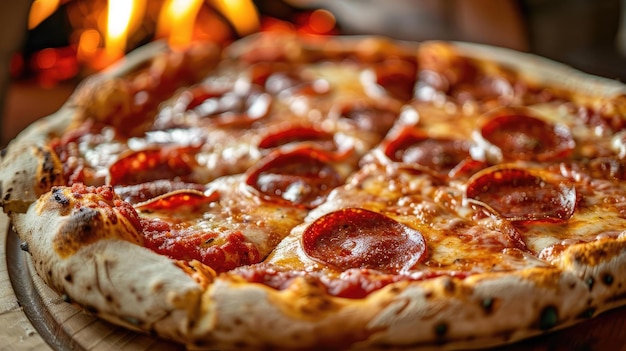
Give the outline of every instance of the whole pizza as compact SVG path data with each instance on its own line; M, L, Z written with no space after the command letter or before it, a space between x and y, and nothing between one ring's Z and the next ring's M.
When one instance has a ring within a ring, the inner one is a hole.
M114 68L88 78L59 112L32 124L1 153L0 200L40 277L66 300L107 321L181 343L190 348L362 349L443 346L451 349L481 347L509 343L587 320L609 309L626 304L626 87L615 81L594 77L534 56L491 47L438 41L411 43L376 37L308 37L282 33L261 33L223 47L205 42L177 52L157 43L140 49Z

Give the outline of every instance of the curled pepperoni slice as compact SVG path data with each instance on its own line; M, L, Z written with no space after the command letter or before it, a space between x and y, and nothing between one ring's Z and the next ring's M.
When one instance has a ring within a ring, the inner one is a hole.
M194 112L200 118L209 121L214 124L227 126L231 125L251 123L266 116L269 111L271 103L271 96L256 89L249 85L241 87L236 86L232 89L224 89L220 87L213 87L206 85L199 85L182 93L178 100L177 104L185 106L185 110Z
M384 136L391 128L399 115L399 112L392 109L361 103L357 103L353 104L348 104L341 106L339 111L340 117L347 119L356 125L359 129L376 133L381 136Z
M391 58L375 66L376 83L385 89L390 96L402 101L407 101L413 97L413 93L417 78L417 62L418 61L398 58Z
M109 177L108 181L110 185L132 185L162 179L186 179L190 177L197 164L194 157L197 148L193 147L173 147L163 146L163 147L130 152L122 156L114 163L109 167Z
M331 163L332 156L322 150L306 146L285 152L278 150L269 154L265 159L249 170L249 174L246 180L246 184L260 193L265 200L276 201L309 208L317 206L333 188L343 183L344 179Z
M528 160L545 161L556 160L566 157L573 151L575 144L571 131L565 125L553 124L533 116L529 110L517 108L507 108L495 112L494 116L480 129L481 137L500 151L502 160L506 161L521 160Z
M405 272L411 269L417 264L425 259L427 255L427 248L424 238L420 232L382 214L359 208L346 208L323 216L311 224L303 233L302 242L305 253L312 258L329 265L341 271L345 271L352 268L368 268L391 274Z
M264 137L259 143L259 147L263 149L269 149L274 148L292 143L311 141L325 150L334 151L338 148L334 141L334 138L332 134L310 127L298 126L296 127L280 130L275 133L270 134Z
M349 156L353 150L353 142L348 138L336 138L336 135L312 127L302 126L296 126L278 131L267 135L260 141L259 148L264 149L271 149L293 144L308 144L333 154L335 160L342 160Z
M115 191L123 200L132 204L136 204L177 190L194 190L202 192L206 188L204 184L189 183L167 179L158 180L131 185L121 185L115 187Z
M207 203L213 202L219 199L219 193L213 192L206 194L203 192L197 190L187 189L182 190L176 190L156 197L141 203L134 205L135 209L142 211L172 210L183 207L193 209Z
M504 167L496 166L484 170L474 175L468 182L466 193L467 198L487 206L506 219L513 221L565 221L573 215L577 204L577 193L575 188L571 183L544 172L533 171L512 167Z
M448 172L470 156L469 151L469 143L459 140L444 138L431 138L421 131L409 127L402 130L396 138L389 142L385 149L385 153L388 158L396 162L401 162L411 164L418 164L429 168L439 172Z

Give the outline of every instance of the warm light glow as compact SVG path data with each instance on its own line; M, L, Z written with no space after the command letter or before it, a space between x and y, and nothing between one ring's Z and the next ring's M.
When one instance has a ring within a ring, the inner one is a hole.
M134 1L124 0L109 0L108 4L107 19L107 28L105 44L106 51L108 56L113 59L123 56L126 46L126 44L130 22L134 7Z
M163 6L159 18L157 32L157 36L168 38L168 43L175 48L180 48L186 46L192 41L195 19L204 0L168 0Z
M239 35L241 36L249 34L258 30L260 25L259 20L259 15L256 8L251 0L211 0L210 3L227 18Z
M331 32L334 29L336 22L334 15L330 12L322 9L319 9L312 12L309 18L309 27L316 33L322 34Z
M124 56L129 51L144 43L145 40L164 39L175 49L184 49L194 41L205 41L226 42L238 36L242 36L261 30L260 17L253 0L89 0L81 1L59 0L32 0L29 16L29 29L33 29L61 8L67 16L72 31L69 35L69 45L62 51L43 51L33 63L38 71L45 71L49 81L65 76L74 70L87 68L87 72L98 71L107 67Z
M88 29L81 33L79 37L77 48L77 57L79 61L84 62L90 61L97 53L102 41L102 37L98 31L94 29Z
M57 53L53 48L48 48L42 50L38 52L34 59L37 67L40 69L49 69L55 66L57 62Z
M53 13L58 7L60 3L60 0L34 0L31 6L29 15L28 24L28 29L32 29L36 27ZM4 0L7 1L13 1L11 0Z

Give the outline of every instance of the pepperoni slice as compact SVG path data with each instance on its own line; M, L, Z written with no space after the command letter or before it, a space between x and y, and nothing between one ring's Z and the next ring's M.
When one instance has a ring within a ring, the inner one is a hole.
M206 186L201 184L193 183L189 183L167 179L158 180L132 185L123 185L115 187L115 191L123 200L132 204L136 204L173 191L180 190L195 190L201 192L205 190Z
M327 151L329 156L332 154L335 161L343 160L352 154L354 144L350 138L337 138L332 134L312 127L302 126L294 126L265 136L259 143L259 148L264 149L272 149L292 144L294 145L303 144L307 144L319 149Z
M250 86L243 88L224 89L220 87L214 87L207 85L199 85L182 93L178 100L177 104L184 105L187 111L194 111L199 118L209 121L213 124L221 126L226 126L242 124L248 124L266 116L269 111L272 100L270 95L262 92Z
M134 206L136 210L145 211L172 210L183 207L187 209L194 209L204 204L213 202L219 199L219 193L213 192L206 194L200 191L189 189L182 190L176 190L156 197L141 203L139 203Z
M469 143L459 140L444 138L431 138L421 131L409 127L402 130L399 135L386 146L385 153L388 158L396 162L401 162L411 164L418 164L432 169L438 172L449 172L461 162L469 158Z
M114 185L132 185L162 179L185 179L191 176L193 170L197 165L194 157L197 147L173 147L163 146L163 147L130 152L122 156L114 163L109 167L109 184Z
M487 206L506 219L513 221L565 221L573 215L577 204L577 193L575 187L569 182L558 179L549 179L557 177L543 172L532 171L519 168L495 166L484 170L474 175L468 182L466 193L467 198Z
M274 95L284 94L285 95L303 95L307 96L324 95L330 91L330 86L326 80L320 79L313 79L297 71L293 71L293 67L288 67L280 64L272 63L259 63L250 69L251 73L251 82L264 88L267 93Z
M398 58L391 58L375 66L376 83L385 89L390 96L403 101L408 101L413 97L413 93L417 78L417 61Z
M280 202L308 208L312 208L320 204L328 193L334 188L343 183L344 179L331 164L332 156L325 151L308 146L304 146L286 152L278 150L269 154L265 159L249 170L246 184L260 193L262 197L267 200Z
M312 258L322 262L342 271L354 268L366 268L392 274L406 272L425 259L427 255L427 248L424 238L420 232L382 214L359 208L346 208L323 216L311 224L303 233L302 242L305 253Z
M301 126L294 127L278 131L272 134L265 136L260 142L258 146L262 149L270 149L292 143L311 141L323 149L331 151L335 151L339 148L334 141L334 136L331 134L314 128Z
M381 107L360 103L342 106L340 112L340 116L354 123L359 129L376 133L381 136L384 136L391 128L399 115L399 112Z
M568 156L574 150L575 142L571 132L565 125L553 124L533 116L527 109L515 108L506 108L498 111L481 129L481 137L500 151L502 160L506 161L523 160L547 161L561 159Z

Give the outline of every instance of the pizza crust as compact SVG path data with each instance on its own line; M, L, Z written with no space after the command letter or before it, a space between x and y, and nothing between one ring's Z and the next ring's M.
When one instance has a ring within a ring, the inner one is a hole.
M473 276L462 280L446 277L420 282L392 284L361 299L353 300L327 296L303 281L296 281L287 290L279 291L262 286L218 278L204 297L204 310L211 310L207 315L202 314L193 338L195 347L217 347L221 346L250 348L269 347L345 347L369 349L403 346L425 348L444 345L450 349L486 347L512 342L562 328L594 316L601 311L607 296L596 297L583 278L574 273L553 269L532 269L511 274L490 274ZM600 271L623 266L625 260L617 256L594 269ZM613 298L622 298L618 303L623 304L623 289L613 293ZM618 285L623 286L624 277L620 277Z
M136 243L139 234L123 223L126 219L117 215L117 221L105 218L100 211L91 209L86 212L76 207L68 211L67 206L59 205L50 192L44 201L37 202L38 206L31 206L25 214L12 213L11 220L16 230L28 244L28 249L38 275L58 293L76 303L90 313L107 320L134 330L152 331L167 338L184 342L196 313L204 288L176 265L176 262L140 246Z

